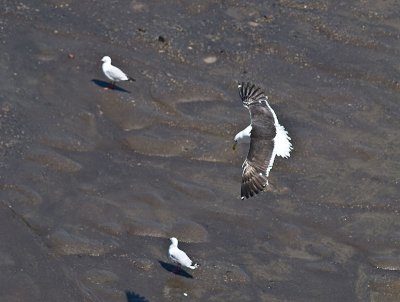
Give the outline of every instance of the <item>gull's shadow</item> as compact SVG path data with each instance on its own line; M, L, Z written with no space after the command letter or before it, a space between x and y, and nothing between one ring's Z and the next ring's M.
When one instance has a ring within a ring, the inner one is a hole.
M145 297L141 296L138 294L132 291L127 291L129 290L125 291L126 296L127 300L127 302L150 302Z
M109 88L111 84L112 83L96 79L92 79L91 81L98 86L102 88ZM128 93L132 93L131 92L123 88L116 85L114 85L113 89L109 89L112 90Z
M161 261L159 260L160 265L166 270L180 276L193 279L193 276L185 271L181 268L180 268L175 265Z

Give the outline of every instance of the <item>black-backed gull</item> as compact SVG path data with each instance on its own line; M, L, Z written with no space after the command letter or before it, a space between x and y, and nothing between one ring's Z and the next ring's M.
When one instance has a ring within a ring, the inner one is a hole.
M173 237L171 239L170 237L171 244L169 247L168 254L169 258L175 263L177 264L179 268L182 266L192 269L195 269L200 266L196 263L193 263L191 259L188 257L186 253L178 248L178 242L177 238Z
M269 173L273 166L276 155L286 158L290 157L290 153L293 148L288 133L282 125L280 124L274 111L268 103L268 98L260 88L250 83L242 83L238 85L240 96L244 106L249 110L251 123L248 127L241 131L235 136L233 149L235 149L237 143L250 143L250 145L247 157L242 166L243 170L242 174L241 193L241 199L248 198L253 196L263 190L268 184L268 179Z
M102 70L106 77L111 80L111 83L110 88L113 89L115 85L115 82L123 81L127 81L127 80L131 81L135 81L135 79L126 75L123 71L116 67L111 64L111 58L108 56L104 56L101 61L103 62L102 66Z

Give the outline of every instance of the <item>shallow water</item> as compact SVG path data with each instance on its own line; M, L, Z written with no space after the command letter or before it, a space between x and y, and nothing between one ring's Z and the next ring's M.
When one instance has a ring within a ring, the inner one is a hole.
M351 1L336 3L329 1L259 1L244 5L239 2L177 1L173 5L150 1L31 1L27 3L3 0L0 22L1 55L0 112L0 189L0 301L259 301L396 301L400 300L399 143L400 112L399 99L399 4L395 1ZM240 201L241 165L246 154L246 146L232 152L232 136L249 124L247 111L241 104L237 90L237 81L251 81L263 87L275 111L292 138L294 150L289 160L278 158L271 173L269 190L249 200ZM198 270L174 275L166 255L170 236L176 236L190 256L201 264ZM121 83L115 91L105 91L100 59L105 55L136 79L135 83Z

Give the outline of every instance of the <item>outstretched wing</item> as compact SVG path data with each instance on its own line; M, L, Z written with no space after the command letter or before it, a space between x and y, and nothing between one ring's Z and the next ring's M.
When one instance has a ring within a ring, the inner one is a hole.
M247 157L243 165L241 192L242 199L251 197L264 189L267 184L267 177L266 173L271 157L276 156L273 152L274 146L273 140L276 134L276 130L273 115L270 110L267 102L267 98L262 91L249 83L246 84L242 83L239 87L239 92L244 106L248 108L250 115L252 128L250 138L250 145Z

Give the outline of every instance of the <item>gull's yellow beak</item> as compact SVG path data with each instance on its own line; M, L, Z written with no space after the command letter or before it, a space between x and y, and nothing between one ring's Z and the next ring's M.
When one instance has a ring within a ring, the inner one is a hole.
M232 150L236 151L234 150L236 150L237 142L238 141L234 141L234 143L232 147Z

